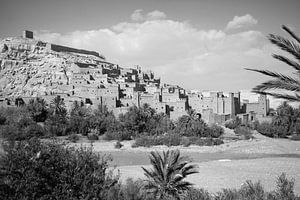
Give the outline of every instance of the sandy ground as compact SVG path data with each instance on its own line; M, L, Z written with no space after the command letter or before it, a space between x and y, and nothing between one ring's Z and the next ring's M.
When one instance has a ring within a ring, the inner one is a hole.
M121 149L116 149L114 146L117 141L106 141L100 140L92 143L85 138L80 139L80 141L76 143L70 144L76 146L91 146L92 144L94 150L98 152L141 152L162 151L168 149L178 149L182 152L212 153L229 152L235 153L252 154L300 154L300 141L292 141L288 139L277 139L269 138L255 132L254 136L255 138L251 140L237 140L225 139L224 144L216 146L198 146L192 145L188 147L178 146L173 147L161 146L156 146L148 148L144 147L132 148L131 146L135 141L124 141L120 142L124 145ZM227 136L231 137L231 130L227 129Z
M300 194L300 158L262 158L260 159L234 160L220 160L198 163L199 169L199 173L190 176L186 179L198 187L204 188L210 192L215 193L223 188L240 188L243 183L247 180L252 180L253 182L260 181L266 190L269 191L276 189L276 179L283 171L287 174L289 178L293 177L296 181L294 191L298 194ZM129 178L137 179L138 178L144 179L143 171L140 166L134 165L136 166L123 166L117 167L121 176L121 180L123 181ZM148 165L142 165L146 168L152 168Z
M175 147L157 146L149 148L140 147L135 149L131 147L134 141L122 141L123 147L120 149L114 148L116 141L95 141L92 145L94 150L103 154L109 154L113 156L114 160L113 164L116 165L115 172L119 172L121 180L125 180L128 178L144 178L143 172L141 166L150 168L148 156L150 151L161 151L169 149L179 149L183 155L190 156L199 167L199 173L188 177L188 180L195 184L195 186L204 188L211 192L215 193L223 188L239 188L246 180L261 181L266 190L270 191L276 188L276 178L283 172L295 179L295 192L300 195L300 141L293 141L286 139L276 139L268 138L256 133L254 135L255 139L251 140L225 140L225 144L217 146L207 146L201 147L197 146L183 147L184 146ZM91 146L91 143L83 138L79 143L70 145L81 146ZM232 134L230 130L226 130L226 138L230 138Z

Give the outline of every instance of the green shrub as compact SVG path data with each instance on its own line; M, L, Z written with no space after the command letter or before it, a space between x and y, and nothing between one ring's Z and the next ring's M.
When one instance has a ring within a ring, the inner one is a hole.
M217 138L220 137L223 133L224 135L224 129L222 127L215 124L214 124L210 126L209 129L209 137Z
M187 193L185 197L184 196L183 200L211 200L213 199L212 195L209 194L209 192L203 189L201 189L191 188Z
M123 200L143 200L143 194L141 188L143 184L142 180L134 180L130 178L128 179L127 179L125 184L123 185L122 186L122 191L121 189Z
M190 137L194 136L201 137L209 137L210 133L209 127L208 126L203 120L195 119L191 116L184 115L177 120L176 127L174 131L177 134L181 136L185 136Z
M254 138L253 135L252 131L247 127L243 126L240 126L234 129L235 134L243 137L243 139L248 140L248 139L252 139Z
M260 123L257 127L257 131L263 135L270 137L274 137L274 126L267 122L264 122Z
M234 119L231 119L226 121L225 123L225 127L230 129L234 129L241 125L241 120L238 118Z
M119 141L117 141L114 146L115 148L119 149L123 147L124 145Z
M107 131L104 135L103 139L106 140L110 141L111 140L118 140L122 141L124 140L128 140L132 139L132 136L133 138L135 134L131 131L125 130L121 131Z
M43 127L39 125L30 118L23 118L16 122L11 122L8 124L7 124L0 126L0 135L5 138L9 140L18 140L16 141L31 139L29 138L36 137L42 137L47 134Z
M246 124L246 126L250 128L252 130L257 130L257 128L259 125L259 121L255 120L257 121L251 121Z
M109 188L118 182L118 179L112 176L108 170L108 159L92 152L92 149L82 148L77 149L60 145L53 143L43 143L36 139L30 140L5 144L4 149L6 153L1 156L0 161L1 172L0 185L0 193L1 199L72 199L76 200L83 199L106 199Z
M76 134L72 134L68 136L67 139L68 140L73 143L75 143L79 140L79 136Z
M88 140L95 141L95 140L99 140L99 136L97 134L93 133L87 135Z
M165 134L167 135L159 136L142 136L138 138L136 138L135 143L131 146L134 147L140 147L138 146L148 147L160 145L173 146L175 146L182 145L186 147L190 145L207 146L219 145L224 143L222 139L216 138L209 138L189 137L181 137L176 134Z
M287 128L284 126L277 125L268 123L269 122L261 122L257 127L257 131L263 135L267 136L268 137L272 137L279 138L277 137L285 138L287 134Z
M215 197L215 200L240 200L239 194L238 190L234 189L222 189L219 193L218 191Z
M134 144L132 146L133 148L142 146L143 147L149 147L157 145L163 145L163 141L159 139L161 137L157 136L149 136L143 135L141 136L137 138L136 137Z
M300 134L296 135L292 135L291 139L290 137L291 140L300 141Z
M130 178L128 178L125 183L121 184L117 184L110 188L110 189L108 193L107 200L149 200L153 200L155 199L150 199L142 189L143 183L143 181L138 179L139 180L134 180Z
M296 195L294 193L294 179L289 180L286 176L285 172L284 174L283 172L277 179L277 187L275 191L272 196L275 196L277 200L278 199L283 199L292 200L296 199ZM300 198L299 196L298 198Z
M184 146L185 147L187 147L191 145L192 144L191 140L187 137L182 137L181 140L180 144Z
M193 137L188 139L190 139L191 144L199 146L208 146L219 145L224 143L223 140L222 140L218 138L214 139L215 138L199 138L195 137L194 139Z
M177 134L172 133L168 133L166 134L161 136L158 138L162 140L162 144L168 146L168 147L171 146L176 146L180 145L181 141L181 136Z

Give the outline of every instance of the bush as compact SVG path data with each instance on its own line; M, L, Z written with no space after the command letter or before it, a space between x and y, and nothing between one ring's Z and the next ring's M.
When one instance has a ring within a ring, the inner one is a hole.
M117 183L118 179L112 176L111 172L107 171L108 167L108 160L104 157L100 157L100 155L93 153L91 149L83 148L77 149L60 145L53 143L43 143L36 139L31 140L5 144L4 149L6 153L1 156L0 163L1 171L0 186L0 193L1 199L72 199L76 200L83 199L106 199L109 188Z
M296 135L292 135L291 139L290 137L291 140L300 141L300 134Z
M210 133L209 127L208 126L203 120L195 119L191 116L184 115L177 120L176 127L174 131L177 134L181 136L185 136L190 137L194 136L201 137L208 137Z
M215 124L213 124L213 125L209 127L209 137L217 138L221 136L223 133L224 135L224 129L222 127Z
M183 145L185 147L192 145L205 146L219 145L224 143L222 139L216 138L217 139L212 138L208 138L190 137L180 137L179 135L175 134L165 134L167 135L159 136L142 136L138 138L136 138L135 143L131 146L134 147L140 147L138 146L148 147L160 145L173 146Z
M116 142L114 147L118 149L122 148L124 145L119 141Z
M187 147L191 145L192 143L188 137L182 137L181 140L180 144L184 146L185 147Z
M279 138L277 137L285 138L287 134L287 130L285 126L281 126L273 124L271 124L267 122L261 122L257 127L257 131L263 135L267 136L268 137L272 137Z
M149 200L153 200L155 199L150 199L142 189L143 181L141 180L134 180L130 178L128 178L125 183L121 184L116 184L115 186L110 188L107 198L107 200Z
M209 192L203 189L199 189L191 188L187 193L185 197L184 196L183 200L211 200L213 199L212 195L209 194Z
M246 126L252 130L257 130L257 128L259 125L259 121L255 120L257 121L251 121L246 124Z
M132 136L133 138L135 134L131 131L125 130L121 131L107 131L104 135L103 139L106 140L110 141L111 140L118 140L122 141L124 140L128 140L132 139Z
M231 119L226 121L225 123L225 127L230 129L234 129L238 127L240 124L241 126L241 120L237 118L235 119Z
M162 140L158 139L161 137L157 136L148 136L142 135L144 136L141 136L135 139L135 141L133 145L132 146L133 148L141 146L144 147L149 147L157 145L163 145L163 144Z
M234 129L235 134L243 137L243 139L248 140L248 139L252 139L254 138L253 135L252 131L247 127L241 126L238 127Z
M31 139L29 138L36 137L41 137L47 134L43 127L39 125L30 118L23 118L16 122L10 122L9 124L3 125L0 128L0 135L9 140L18 140L16 141Z
M67 139L68 140L72 142L72 143L76 143L79 139L79 136L76 134L72 134L68 136Z
M285 199L289 200L299 199L300 197L297 198L295 194L294 193L294 179L288 180L285 173L282 173L277 179L277 187L275 191L272 195L276 199Z
M99 140L99 138L97 134L93 133L92 134L88 134L87 136L88 140L95 141L95 140Z
M159 137L160 140L162 140L162 144L168 146L168 147L172 146L176 146L180 145L181 141L181 136L180 136L177 134L172 133L168 133L164 135Z
M219 139L220 138L215 139L211 138L188 138L190 139L190 143L194 145L201 146L208 146L219 145L224 143L223 140Z

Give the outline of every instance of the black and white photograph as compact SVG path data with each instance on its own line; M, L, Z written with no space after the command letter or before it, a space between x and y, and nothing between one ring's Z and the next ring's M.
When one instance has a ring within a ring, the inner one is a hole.
M300 0L79 0L0 0L0 200L300 200L300 11Z

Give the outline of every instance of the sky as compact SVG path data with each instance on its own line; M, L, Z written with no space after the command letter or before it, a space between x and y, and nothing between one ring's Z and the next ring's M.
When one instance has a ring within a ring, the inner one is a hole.
M0 38L12 36L19 36L25 29L34 31L36 38L58 44L98 51L106 57L108 61L127 67L133 67L138 65L147 70L151 70L166 83L179 85L187 89L228 91L249 90L269 78L254 72L245 71L244 67L273 70L289 74L293 69L273 59L271 53L283 53L268 41L266 36L271 33L289 37L281 28L282 24L287 25L299 35L300 31L299 21L300 17L300 0L294 0L181 0L50 0L0 0Z

